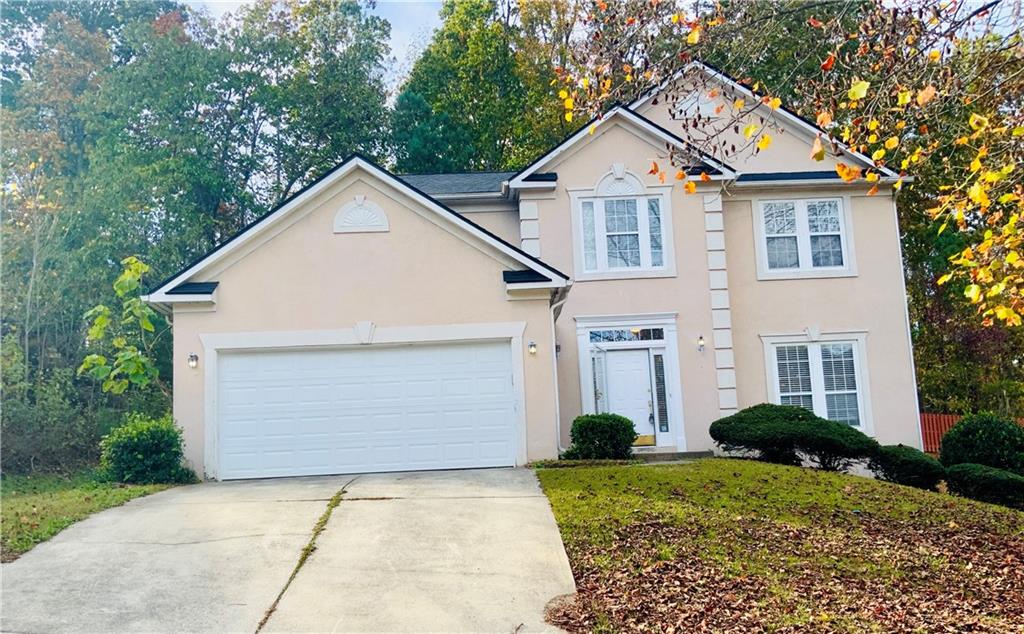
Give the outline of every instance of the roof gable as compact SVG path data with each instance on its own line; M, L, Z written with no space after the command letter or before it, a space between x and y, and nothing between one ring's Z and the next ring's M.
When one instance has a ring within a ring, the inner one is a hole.
M693 157L695 161L690 170L696 173L705 172L715 179L726 179L735 177L735 171L727 165L700 151L690 143L630 109L617 105L589 122L518 173L509 182L509 187L515 189L546 188L553 187L557 179L539 178L544 168L590 136L600 127L614 121L633 127L665 144L675 147Z
M752 100L757 104L756 111L760 111L765 117L784 130L793 132L807 139L809 149L810 140L819 134L826 138L829 134L814 123L802 117L783 105L774 110L764 103L748 88L738 81L706 63L694 61L678 71L671 77L642 95L628 105L630 110L643 112L663 92L688 74L694 72L703 73L733 93ZM895 178L899 175L889 168L876 168L873 160L841 143L836 143L843 155L849 157L861 166L878 169L884 176Z
M471 236L494 254L505 259L512 266L533 272L549 280L552 287L566 286L569 280L568 276L502 239L362 156L352 155L341 163L221 244L154 287L143 299L152 303L171 303L190 300L195 293L184 294L175 291L247 244L263 233L279 226L282 221L316 196L347 175L359 170L393 187L443 222L458 230L459 235Z

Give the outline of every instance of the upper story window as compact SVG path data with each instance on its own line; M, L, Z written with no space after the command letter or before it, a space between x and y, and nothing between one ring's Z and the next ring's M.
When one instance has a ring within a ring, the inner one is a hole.
M613 279L617 278L665 276L674 275L671 240L671 225L668 206L670 187L649 191L637 178L622 171L613 171L592 190L573 192L575 215L574 224L577 279Z
M755 218L759 256L758 271L760 279L775 279L793 277L822 277L854 275L848 216L841 198L762 200Z

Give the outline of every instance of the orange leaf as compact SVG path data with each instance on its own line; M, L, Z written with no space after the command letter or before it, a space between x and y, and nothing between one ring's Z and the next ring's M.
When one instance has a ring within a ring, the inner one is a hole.
M936 96L936 88L932 85L930 85L918 92L916 100L918 105L922 107L931 101Z
M809 25L815 28L824 28L824 23L811 16L807 21Z
M688 181L684 186L686 193L691 194L695 193L696 189L696 183L693 181Z
M858 179L861 174L861 168L850 166L843 163L838 163L835 168L838 175L846 182L852 182Z
M877 194L879 190L878 184L877 183L874 185L868 190L867 195L869 196L873 196Z
M648 173L649 174L658 174L660 170L659 166L656 162L652 162L652 166Z
M682 170L678 170L675 175L675 179L678 180L682 180L686 178L686 173Z
M834 53L830 53L826 60L819 67L824 71L830 71L833 67L835 63L836 57Z
M820 127L825 127L829 125L832 121L832 116L830 112L826 110L818 113L817 118L817 125Z
M700 177L701 181L706 182L707 182L711 181L711 177L705 172L701 172Z

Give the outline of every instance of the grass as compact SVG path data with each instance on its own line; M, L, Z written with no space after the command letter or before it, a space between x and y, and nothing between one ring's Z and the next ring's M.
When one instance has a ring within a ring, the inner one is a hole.
M0 559L5 562L13 560L39 543L49 539L68 526L98 511L123 504L132 499L168 488L171 485L132 485L98 482L90 471L68 475L47 474L29 475L3 475L0 479Z
M1024 513L972 501L853 476L741 460L709 459L681 465L651 465L539 469L537 474L551 502L580 591L575 602L559 607L549 616L553 623L571 631L808 631L932 631L940 629L1009 632L1024 620Z

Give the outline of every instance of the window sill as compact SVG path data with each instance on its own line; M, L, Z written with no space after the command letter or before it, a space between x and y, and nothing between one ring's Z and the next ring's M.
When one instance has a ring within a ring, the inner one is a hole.
M624 271L612 271L593 273L582 273L575 278L574 282L601 281L635 279L664 278L669 278L676 277L676 271L674 270L646 270Z
M856 269L845 268L845 269L803 270L777 271L769 271L759 270L756 278L760 281L785 280L812 279L846 278L858 276Z

